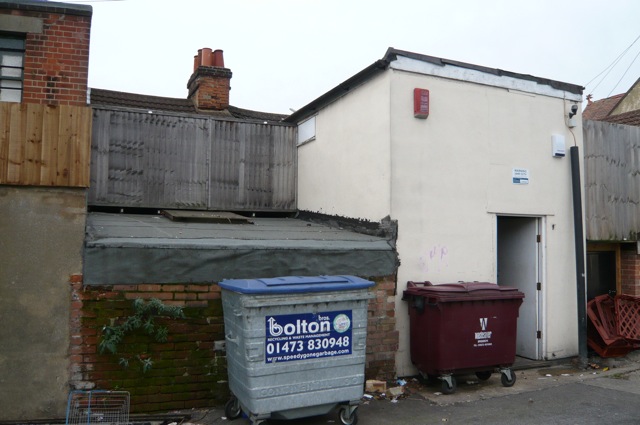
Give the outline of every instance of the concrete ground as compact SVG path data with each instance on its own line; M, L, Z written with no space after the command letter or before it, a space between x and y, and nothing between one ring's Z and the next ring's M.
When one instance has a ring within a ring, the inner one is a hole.
M620 359L591 359L586 369L570 361L547 364L532 364L536 368L516 370L517 379L514 387L502 387L499 374L494 374L488 381L479 381L474 375L457 377L458 387L454 394L442 395L440 383L422 383L416 379L407 379L403 394L397 397L391 397L389 388L384 395L378 393L366 394L358 410L358 423L374 425L401 424L405 425L448 424L546 424L588 425L593 424L640 424L640 350ZM224 417L224 409L206 409L180 412L189 416L182 424L208 425L219 424L248 425L252 423L247 419L241 418L231 421ZM309 425L340 424L337 411L326 415L288 421L269 420L267 425ZM389 383L388 388L394 387L396 383Z

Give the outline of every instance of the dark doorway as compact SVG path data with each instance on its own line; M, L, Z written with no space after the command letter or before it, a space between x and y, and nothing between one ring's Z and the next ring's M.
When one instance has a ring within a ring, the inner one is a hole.
M603 251L599 252L587 252L587 299L590 300L599 295L608 294L615 295L616 291L616 253L613 251Z

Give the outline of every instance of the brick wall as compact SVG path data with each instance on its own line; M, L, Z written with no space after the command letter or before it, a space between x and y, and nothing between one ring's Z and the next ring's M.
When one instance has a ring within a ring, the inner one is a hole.
M197 108L201 110L226 110L229 106L229 101L230 81L232 74L230 70L226 68L212 67L206 67L202 66L197 68L191 77L187 85L189 91L188 98L192 100Z
M226 358L223 352L213 351L215 340L224 340L223 318L219 287L215 285L165 285L111 286L105 287L83 286L79 276L72 285L70 368L70 389L90 389L125 390L131 393L131 413L202 407L223 404L228 398L228 385L218 383L226 381ZM102 326L111 324L112 320L129 316L133 313L132 305L135 298L149 299L158 298L168 305L178 305L184 307L185 319L156 320L156 323L166 325L169 330L168 342L158 343L142 332L135 332L125 337L116 354L98 354L98 345ZM149 358L154 362L151 370L143 373L135 356L142 354L142 358ZM119 364L119 357L130 357L129 367L125 368Z
M640 255L637 254L635 250L621 250L621 290L623 295L640 296Z
M41 11L13 10L0 10L0 13L33 17L41 19L43 23L42 33L27 33L26 38L24 68L24 81L23 102L47 104L81 106L86 105L88 77L89 51L91 19L90 14L64 14Z
M375 296L369 303L368 321L367 350L365 373L367 379L392 380L396 377L395 358L399 342L399 334L396 329L395 302L396 280L395 276L380 278L369 278L377 283L372 290Z
M131 392L131 413L137 413L222 405L229 397L227 381L225 352L213 351L214 341L224 340L223 317L220 289L217 285L199 285L195 284L87 286L82 285L82 275L74 275L71 280L72 292L70 326L70 389L119 389ZM371 279L377 283L371 290L374 296L369 305L367 353L365 372L367 379L393 379L395 375L395 355L398 345L398 334L395 328L395 310L394 305L395 277ZM168 305L178 305L184 307L186 319L156 321L169 327L169 337L167 343L158 343L142 333L128 335L120 345L118 354L98 354L98 346L102 327L133 313L132 303L135 298L149 299L158 298ZM134 357L141 353L155 362L150 371L143 373ZM120 357L132 357L129 367L125 368L117 363Z

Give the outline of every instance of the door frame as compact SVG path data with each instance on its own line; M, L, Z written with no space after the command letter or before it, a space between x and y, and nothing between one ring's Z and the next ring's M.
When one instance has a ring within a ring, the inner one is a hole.
M534 302L536 303L536 325L537 331L541 333L541 338L536 338L535 360L542 360L546 342L547 313L545 300L546 278L546 216L536 215L515 214L501 213L495 213L495 229L496 233L495 240L496 253L495 276L496 282L498 282L498 218L503 217L530 219L534 220L537 233L541 237L537 245L536 256L537 264L536 268L537 280L540 284L540 289L536 291L537 296ZM522 303L527 302L526 297Z

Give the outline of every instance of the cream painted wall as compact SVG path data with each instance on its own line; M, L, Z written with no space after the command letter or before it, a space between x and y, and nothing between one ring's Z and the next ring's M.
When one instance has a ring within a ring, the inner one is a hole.
M496 281L497 215L515 215L540 217L543 227L541 330L543 334L541 357L548 358L573 356L578 352L572 203L569 148L574 139L565 122L566 115L573 101L581 97L526 81L498 77L465 70L428 64L440 76L424 75L422 64L399 61L404 70L390 69L319 112L317 116L317 139L299 148L298 203L300 209L376 221L389 214L398 224L399 235L397 245L400 261L396 307L397 326L400 334L400 345L396 360L398 376L416 374L409 357L409 324L406 303L400 298L408 280L429 280L436 283L476 280ZM430 90L430 116L425 120L413 118L413 89L417 87ZM552 158L551 139L554 133L565 137L567 152L566 158ZM526 168L530 174L529 185L513 185L512 168ZM581 122L573 131L577 145L582 148ZM477 82L459 81L468 77Z
M389 125L390 121L389 106L389 73L383 73L322 110L316 117L316 139L298 147L298 209L334 215L365 219L376 222L390 214L390 180Z
M565 112L571 104L562 99L511 91L506 89L401 71L392 70L391 94L392 178L391 217L399 222L398 250L402 264L398 272L397 319L401 337L397 361L399 376L416 373L410 361L409 353L407 305L401 299L408 280L442 283L461 281L496 281L496 218L497 214L544 217L543 295L547 326L543 328L543 357L565 357L577 354L577 324L570 159L552 157L551 134L564 135L568 147L573 138L565 124ZM412 93L415 86L430 90L430 115L425 121L413 117ZM529 185L513 185L512 168L527 168L530 174ZM581 147L581 131L574 131L577 141Z

